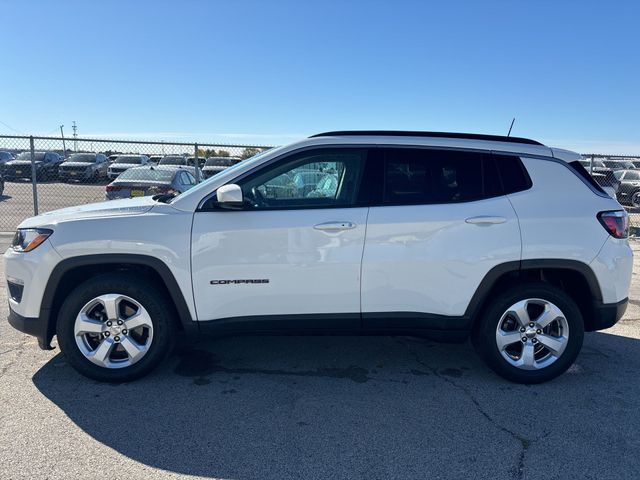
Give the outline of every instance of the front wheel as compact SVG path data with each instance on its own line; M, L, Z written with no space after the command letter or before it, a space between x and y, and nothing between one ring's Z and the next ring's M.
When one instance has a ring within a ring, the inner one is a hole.
M88 280L73 290L62 305L58 316L57 333L59 345L71 365L80 373L97 381L116 382L130 381L145 375L153 369L169 354L175 339L175 327L170 315L171 307L153 284L132 275L116 274L105 274Z
M584 326L581 312L573 300L560 289L547 284L536 283L522 285L503 292L493 299L481 319L473 335L474 344L479 354L496 373L513 382L529 384L540 383L550 380L564 373L574 362L581 348L584 334Z

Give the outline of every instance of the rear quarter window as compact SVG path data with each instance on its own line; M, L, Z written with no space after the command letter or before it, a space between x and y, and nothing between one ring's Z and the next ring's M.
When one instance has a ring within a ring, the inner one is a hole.
M532 182L527 171L519 157L510 155L495 155L496 163L502 184L504 194L514 193L526 190L532 187Z
M580 177L588 183L593 189L602 194L608 196L601 186L595 181L584 167L579 161L575 161L568 164L571 169Z

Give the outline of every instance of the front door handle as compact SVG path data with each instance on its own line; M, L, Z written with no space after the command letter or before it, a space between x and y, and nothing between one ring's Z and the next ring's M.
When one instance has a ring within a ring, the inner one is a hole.
M470 224L481 225L486 225L501 224L506 222L507 220L506 218L498 216L478 216L474 217L466 218L465 222Z
M317 230L326 231L334 231L347 230L355 228L356 224L352 222L344 221L337 222L328 222L315 225L313 228Z

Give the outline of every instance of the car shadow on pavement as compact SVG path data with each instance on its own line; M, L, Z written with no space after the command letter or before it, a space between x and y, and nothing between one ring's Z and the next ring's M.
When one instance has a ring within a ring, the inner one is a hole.
M203 341L192 347L181 347L158 371L136 382L114 385L96 383L76 374L59 353L33 376L35 387L86 434L124 456L158 469L195 476L252 479L315 478L571 478L579 472L589 472L594 478L627 477L638 467L640 384L637 379L640 363L640 340L604 333L586 334L583 350L575 365L565 375L549 383L535 386L514 385L489 372L468 344L448 345L411 337L240 337ZM69 443L70 452L79 447Z

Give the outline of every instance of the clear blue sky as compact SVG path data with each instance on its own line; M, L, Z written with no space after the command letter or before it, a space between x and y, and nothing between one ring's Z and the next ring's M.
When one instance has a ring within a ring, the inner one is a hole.
M0 133L54 133L62 122L69 134L72 120L77 121L81 135L281 144L316 132L338 129L400 129L459 131L505 134L512 116L518 117L512 134L535 138L549 144L589 152L640 154L640 2L536 1L387 1L136 1L0 1L1 34L0 39Z

